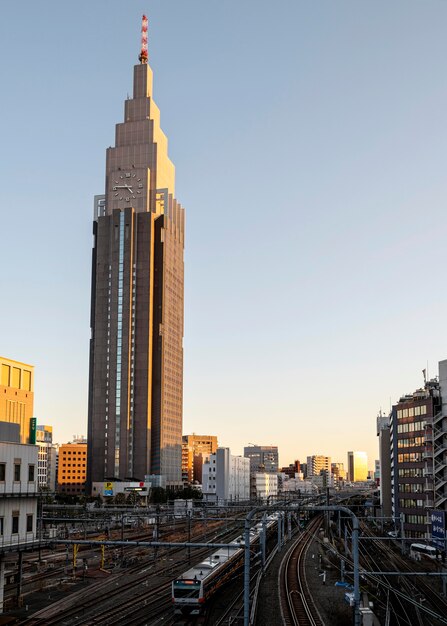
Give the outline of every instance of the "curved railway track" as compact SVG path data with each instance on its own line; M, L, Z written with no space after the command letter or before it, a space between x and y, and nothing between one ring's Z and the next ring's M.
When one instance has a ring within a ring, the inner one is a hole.
M279 575L280 604L283 623L287 626L324 626L314 602L306 582L305 560L307 552L312 542L315 531L320 527L323 516L319 515L311 521L289 550L280 568Z

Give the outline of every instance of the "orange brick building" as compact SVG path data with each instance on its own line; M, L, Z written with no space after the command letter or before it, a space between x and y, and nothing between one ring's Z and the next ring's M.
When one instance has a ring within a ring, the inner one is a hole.
M57 477L58 489L60 493L71 495L79 495L85 493L85 488L87 464L87 444L83 443L69 443L60 445L59 450L58 473Z

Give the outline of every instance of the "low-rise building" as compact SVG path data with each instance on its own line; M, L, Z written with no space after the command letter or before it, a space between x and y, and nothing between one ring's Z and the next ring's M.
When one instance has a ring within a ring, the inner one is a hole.
M17 438L16 442L6 441L0 441L0 544L2 548L14 545L26 544L36 540L37 508L38 498L37 475L38 449L35 445L19 443L19 429L17 429Z
M265 472L258 472L251 475L251 479L253 487L254 497L256 500L265 501L270 497L278 496L278 475L276 474Z
M312 483L312 479L304 478L302 471L301 473L296 473L294 478L289 478L284 474L281 475L282 481L281 479L282 486L281 488L283 493L306 494L314 494L318 492L318 487Z
M148 481L131 481L112 479L110 481L98 482L92 483L92 496L100 496L101 498L114 497L122 493L126 497L132 494L138 495L140 497L146 497L150 494L151 483Z

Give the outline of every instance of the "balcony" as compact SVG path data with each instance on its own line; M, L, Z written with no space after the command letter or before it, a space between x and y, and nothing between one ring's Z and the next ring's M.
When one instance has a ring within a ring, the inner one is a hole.
M30 482L20 481L11 482L0 482L0 498L14 498L37 497L39 496L37 481Z
M0 554L7 552L14 552L18 550L36 550L40 546L47 544L39 540L37 534L30 532L23 534L13 534L7 538L3 537L0 538Z

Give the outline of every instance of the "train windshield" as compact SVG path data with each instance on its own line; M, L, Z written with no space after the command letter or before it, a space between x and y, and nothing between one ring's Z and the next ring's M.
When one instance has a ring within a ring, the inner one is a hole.
M199 598L200 592L200 581L188 580L175 580L173 586L173 590L174 598Z

